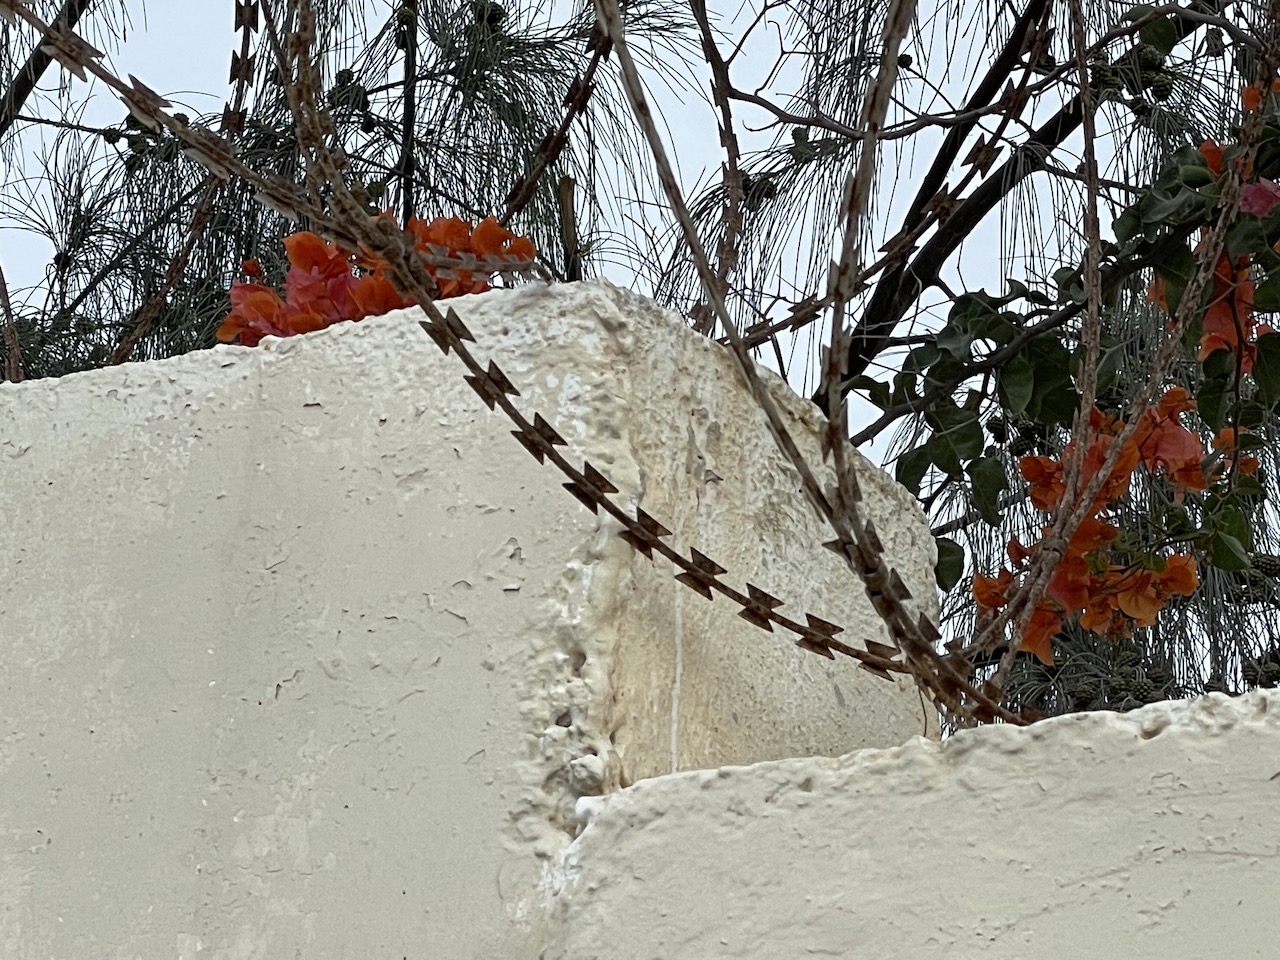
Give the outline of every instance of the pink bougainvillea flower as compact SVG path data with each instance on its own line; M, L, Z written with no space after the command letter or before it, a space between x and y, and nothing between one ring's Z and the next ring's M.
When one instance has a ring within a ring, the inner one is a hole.
M1240 207L1241 211L1261 217L1267 217L1280 201L1280 185L1270 180L1264 178L1257 182L1244 185L1241 190Z

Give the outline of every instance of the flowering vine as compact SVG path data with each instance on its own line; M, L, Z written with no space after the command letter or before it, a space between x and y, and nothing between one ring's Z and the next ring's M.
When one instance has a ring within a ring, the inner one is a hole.
M232 309L217 331L218 340L254 346L265 336L285 337L314 331L342 321L354 321L415 304L397 291L391 280L389 266L378 257L352 254L306 230L284 238L289 267L285 277L283 298L274 288L255 282L236 282L230 290ZM453 258L486 258L473 269L425 265L435 282L440 299L488 291L493 262L531 263L535 251L531 241L502 227L492 216L475 225L455 217L424 221L411 217L407 229L420 253ZM245 274L255 281L264 274L259 262L250 259L242 266Z
M1103 245L1111 262L1123 268L1125 257L1154 259L1156 274L1147 298L1172 316L1198 267L1207 239L1190 250L1184 238L1207 225L1219 201L1223 171L1233 165L1243 180L1236 220L1231 224L1184 345L1200 366L1195 398L1182 386L1169 387L1158 401L1137 414L1139 421L1061 556L1017 644L1048 665L1053 662L1052 640L1069 619L1100 636L1127 637L1137 628L1153 626L1168 603L1199 588L1198 559L1227 572L1251 568L1250 499L1262 496L1257 459L1245 452L1264 443L1252 430L1280 403L1280 337L1257 313L1280 311L1280 184L1255 170L1255 160L1239 145L1208 141L1176 152L1150 190L1115 222L1116 243ZM1166 527L1151 544L1123 530L1116 510L1139 470L1169 487L1179 530ZM991 576L976 573L971 583L980 623L1005 606L1028 573L1035 550L1013 539L1007 545L1009 564ZM1081 505L1065 503L1064 464L1076 453L1073 441L1060 456L1024 455L1016 462L1033 506L1045 513ZM1083 474L1095 477L1121 439L1123 421L1094 408L1084 442ZM1280 80L1264 90L1258 84L1244 89L1245 109L1266 111L1267 123L1256 163L1257 169L1273 173L1280 157L1269 145L1280 133L1275 121ZM1058 278L1067 300L1081 298L1078 271L1065 270ZM1197 522L1181 507L1188 494L1195 494ZM1006 410L1015 392L1001 391Z

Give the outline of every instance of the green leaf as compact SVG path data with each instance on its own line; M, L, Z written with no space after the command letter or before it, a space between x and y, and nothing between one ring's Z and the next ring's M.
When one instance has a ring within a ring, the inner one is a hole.
M1033 395L1035 387L1034 369L1024 353L1019 352L998 370L998 388L1002 407L1009 413L1016 416L1024 412Z
M926 472L932 463L932 459L927 443L905 452L898 457L895 466L895 476L898 482L915 495L919 494L920 485Z
M1026 299L1030 293L1030 289L1025 283L1013 278L1006 278L1005 282L1007 290L1005 296L1001 298L1003 302L1007 303L1017 299Z
M1118 241L1123 244L1134 238L1143 232L1143 223L1135 205L1122 212L1113 222L1113 231Z
M1175 225L1186 221L1200 212L1205 200L1195 190L1181 189L1169 196L1153 189L1140 203L1141 219L1145 224L1160 225Z
M1167 535L1178 536L1196 532L1197 528L1192 522L1185 506L1178 505L1169 507L1166 512L1164 528Z
M1280 399L1280 333L1271 333L1260 337L1257 342L1257 356L1252 372L1253 379L1257 385L1259 398L1270 406L1274 406Z
M974 293L964 293L957 298L949 314L949 322L954 323L963 329L969 329L975 319L997 313L991 297L984 292Z
M949 390L955 383L966 379L965 370L965 362L959 359L949 352L941 352L936 362L930 367L925 378L927 386L932 388L941 386Z
M1074 299L1083 299L1083 287L1081 283L1081 276L1079 268L1067 267L1063 266L1054 271L1053 279L1058 289L1058 302Z
M1240 216L1231 226L1226 235L1226 252L1232 261L1255 250L1268 247L1262 221L1255 216Z
M1234 381L1236 363L1236 359L1233 353L1226 349L1217 349L1202 361L1202 368L1206 377L1223 378Z
M1202 381L1199 392L1196 394L1197 410L1202 420L1215 432L1221 429L1224 424L1228 397L1228 382L1226 378L1208 377Z
M1154 13L1154 8L1146 4L1136 4L1123 14L1123 20L1135 21Z
M865 391L869 400L879 408L886 409L891 405L889 390L886 384L867 375L863 374L856 377L849 381L849 386L851 390Z
M1255 476L1243 474L1237 474L1235 478L1235 491L1242 499L1255 501L1266 497L1266 492L1260 481Z
M931 462L950 477L959 477L962 473L962 467L959 459L950 443L945 439L939 438L936 434L931 436L926 445Z
M1186 186L1193 189L1213 183L1215 178L1208 166L1203 162L1185 164L1178 166L1178 180Z
M908 403L920 399L917 390L917 377L915 373L903 369L894 377L894 385L891 399L893 405Z
M941 352L939 346L934 343L924 343L910 351L904 364L904 368L914 371L922 372L938 360Z
M1143 25L1140 29L1140 34L1142 41L1157 48L1167 56L1178 42L1178 32L1176 26L1170 18L1162 17Z
M1238 405L1233 421L1242 431L1254 427L1260 427L1268 418L1268 408L1262 403L1255 401L1244 401ZM1241 442L1249 440L1249 435L1241 432L1240 437Z
M1209 541L1209 562L1219 569L1232 572L1248 569L1251 565L1251 560L1247 552L1236 537L1219 531L1213 531Z
M970 498L973 505L983 520L994 527L998 527L1003 519L999 506L1000 495L1008 488L1008 476L1002 461L991 457L981 457L974 460L967 470L970 480Z
M970 360L972 356L971 345L973 337L971 333L956 323L949 323L940 330L935 339L935 343L939 349L946 351L961 360Z
M1157 273L1165 282L1165 297L1168 311L1171 316L1176 312L1186 287L1198 270L1197 257L1185 245L1177 244L1156 262L1155 268Z
M1078 397L1071 379L1071 354L1054 334L1044 334L1031 340L1023 350L1034 371L1033 393L1025 411L1027 417L1037 423L1045 425L1070 423L1078 403Z
M964 549L958 542L946 537L939 537L935 539L938 558L935 567L935 579L940 590L949 591L959 582L963 575L964 569Z
M1266 278L1254 291L1254 307L1257 312L1264 313L1273 313L1280 312L1280 275L1273 273Z
M932 405L926 412L926 420L935 432L929 443L933 462L952 476L960 474L962 462L967 462L980 455L984 446L984 435L975 411L962 409L949 399L943 399Z

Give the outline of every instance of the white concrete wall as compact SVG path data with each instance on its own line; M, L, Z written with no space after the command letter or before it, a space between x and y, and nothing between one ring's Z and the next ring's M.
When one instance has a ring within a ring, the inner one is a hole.
M537 466L406 313L249 349L231 348L0 389L0 958L7 960L303 960L539 957L548 932L544 904L557 886L579 799L674 770L895 745L926 728L915 691L803 652L673 582L669 566L641 559L565 492L553 468ZM540 413L637 503L724 566L739 587L748 580L786 600L793 616L811 613L848 626L854 641L882 634L858 584L820 543L829 537L806 505L723 352L641 300L603 285L525 289L454 301L479 341ZM868 467L862 485L890 555L918 595L931 598L931 540L912 500ZM818 460L813 408L791 394L783 402L803 448Z
M584 806L591 820L569 853L547 960L777 960L782 957L1018 960L1268 958L1280 957L1280 690L1231 699L1217 694L1189 703L1156 704L1128 714L1081 714L1019 728L995 726L961 734L943 743L917 739L895 749L864 751L836 759L795 759L657 778Z

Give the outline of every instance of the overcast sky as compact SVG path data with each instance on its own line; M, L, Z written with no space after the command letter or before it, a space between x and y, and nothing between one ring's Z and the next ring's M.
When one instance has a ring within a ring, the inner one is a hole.
M106 64L122 79L131 74L190 113L218 111L231 88L228 82L231 54L236 41L233 25L233 4L228 0L129 0L130 20L124 42L114 51L109 45L109 38L97 34L90 23L83 35L107 51ZM0 261L11 289L16 291L39 283L53 252L47 241L0 218ZM84 119L87 124L103 126L120 122L126 112L120 100L98 84ZM68 78L54 63L42 79L39 89L49 94ZM34 146L43 138L51 141L55 131L27 125L24 139ZM49 110L33 98L27 104L23 115L50 116ZM72 94L79 100L89 85L73 79Z

